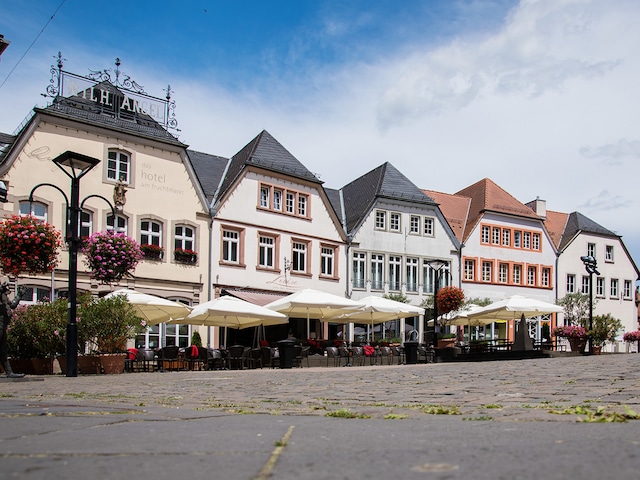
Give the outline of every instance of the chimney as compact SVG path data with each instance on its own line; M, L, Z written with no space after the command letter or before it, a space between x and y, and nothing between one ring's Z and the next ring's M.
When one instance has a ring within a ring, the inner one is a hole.
M544 219L546 219L546 200L542 200L538 195L535 200L528 203L527 206L528 206L533 209L536 214Z

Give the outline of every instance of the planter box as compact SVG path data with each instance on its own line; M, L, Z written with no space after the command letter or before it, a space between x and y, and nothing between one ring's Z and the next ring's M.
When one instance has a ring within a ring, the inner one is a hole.
M35 358L31 359L10 359L10 364L14 373L22 373L32 375L49 375L53 374L53 359L49 358Z
M108 374L122 374L124 371L127 354L103 354L99 356L101 364L103 373Z

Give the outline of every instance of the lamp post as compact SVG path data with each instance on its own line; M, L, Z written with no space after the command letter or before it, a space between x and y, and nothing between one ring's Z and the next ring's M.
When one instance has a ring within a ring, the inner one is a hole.
M77 313L77 260L81 237L79 229L81 212L84 201L91 197L98 197L108 202L115 219L115 211L110 201L99 195L91 195L87 197L80 204L79 195L80 179L101 161L95 158L74 152L67 151L52 160L54 164L64 172L71 180L71 189L70 200L64 192L58 186L48 183L39 184L32 188L29 198L29 202L33 202L33 195L36 189L42 186L50 186L59 191L65 199L67 209L66 222L66 231L65 235L69 253L68 280L68 320L66 332L66 377L77 377L77 358L78 350L77 340L78 336L76 319Z
M589 353L593 355L593 274L600 275L597 269L597 262L594 257L589 255L590 256L581 256L580 258L584 265L586 270L589 274L589 333Z
M1 56L3 52L4 52L11 42L5 39L4 36L5 35L0 34L0 56Z
M433 270L434 274L434 291L433 320L434 324L433 345L434 348L437 348L438 343L437 336L437 320L438 316L437 301L436 301L439 290L440 282L440 272L444 267L448 265L448 261L437 259L426 261L426 263Z

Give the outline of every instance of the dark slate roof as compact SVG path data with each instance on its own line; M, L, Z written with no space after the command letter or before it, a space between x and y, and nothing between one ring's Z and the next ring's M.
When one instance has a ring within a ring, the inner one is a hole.
M401 173L388 161L380 166L355 180L342 188L345 207L347 233L351 232L365 219L377 198L383 198L407 202L436 205L435 201L428 196Z
M228 163L229 159L222 157L208 154L191 150L187 150L188 157L195 172L201 187L208 201L211 202L219 185Z
M231 186L242 173L247 166L254 166L318 184L323 183L273 137L265 130L264 130L236 154L232 157L230 166L224 180L220 193L220 195L224 195Z
M42 112L59 117L82 121L87 123L125 133L130 133L139 136L180 146L185 145L149 115L138 113L121 112L117 115L96 103L77 95L67 97L56 97L53 104L43 109L35 108L35 112ZM110 91L117 98L121 98L125 95L116 87L106 80L99 84L100 88Z
M12 135L6 134L0 132L0 166L4 162L4 158L7 153L12 146L16 139L16 137Z
M569 214L560 245L560 250L564 249L577 233L581 232L599 235L619 238L619 235L603 227L579 212L574 212Z
M331 205L337 217L340 219L341 223L343 222L342 214L342 210L340 196L340 191L336 189L324 188L324 190Z

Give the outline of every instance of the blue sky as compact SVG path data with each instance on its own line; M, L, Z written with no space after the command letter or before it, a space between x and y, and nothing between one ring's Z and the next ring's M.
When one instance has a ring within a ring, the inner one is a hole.
M172 87L181 140L195 150L231 157L264 128L330 187L338 188L388 160L419 187L453 193L488 176L523 203L539 197L546 200L548 209L567 212L579 211L622 236L636 261L640 261L639 183L640 175L640 108L635 100L640 76L640 3L635 0L416 0L164 1L3 0L0 31L12 43L0 59L0 131L11 133L36 104L43 106L54 55L61 50L67 71L81 74L112 67L116 56L122 60L121 70L143 85L148 93L161 97L168 83ZM29 47L57 9L55 16L29 51Z

